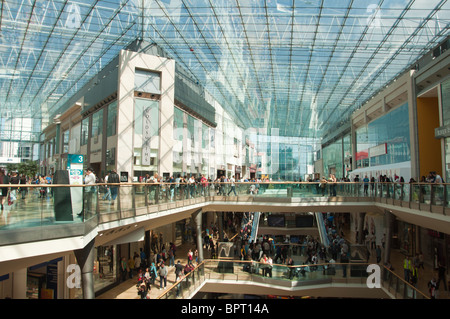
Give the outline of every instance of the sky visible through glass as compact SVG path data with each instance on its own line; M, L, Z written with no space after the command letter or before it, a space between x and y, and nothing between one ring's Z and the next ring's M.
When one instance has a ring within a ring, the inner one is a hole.
M216 99L244 127L277 128L281 136L319 137L346 119L369 98L397 76L406 70L421 56L449 35L450 5L447 1L433 0L400 1L396 0L153 0L64 1L60 0L7 0L1 2L0 28L0 106L3 119L7 114L16 117L47 118L51 115L116 56L119 51L138 38L159 45Z

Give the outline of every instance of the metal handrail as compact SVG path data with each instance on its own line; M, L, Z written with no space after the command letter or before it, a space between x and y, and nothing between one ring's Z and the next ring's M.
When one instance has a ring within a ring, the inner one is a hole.
M251 260L231 260L227 258L219 258L217 259L206 259L202 261L193 268L191 272L187 274L180 277L172 286L157 297L159 299L166 298L174 289L178 289L177 286L182 284L186 278L188 278L191 276L202 267L206 266L211 263L215 264L221 262L229 263L233 263L256 265L268 265L263 263ZM281 264L271 264L272 267L276 266L288 269L299 269L309 267L309 268L314 267L327 269L333 267L344 266L348 267L355 266L369 266L369 263L325 263L302 265L295 265L293 266ZM382 270L387 272L397 280L408 287L413 291L425 299L431 299L429 297L412 285L388 268L383 265L379 265ZM384 283L385 279L380 278ZM292 281L299 281L297 280L291 280ZM205 282L208 279L204 279ZM333 277L331 274L331 278Z

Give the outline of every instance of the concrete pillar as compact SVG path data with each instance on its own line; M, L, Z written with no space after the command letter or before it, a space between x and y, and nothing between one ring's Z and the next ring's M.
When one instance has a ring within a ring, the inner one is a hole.
M57 154L56 168L54 169L58 170L61 169L61 127L61 123L58 118L58 120L55 120L56 125L55 150L55 154Z
M79 266L81 270L81 280L83 295L83 299L95 299L94 282L93 274L94 262L94 244L95 240L93 238L83 249L75 250L74 253L76 257Z
M219 238L219 242L223 242L224 240L224 239L223 232L224 234L223 227L223 218L224 212L217 212L218 224Z
M358 234L357 243L359 244L363 244L364 242L364 233L363 235L365 217L366 213L364 212L360 213L359 212L358 227Z
M199 210L193 213L192 216L195 223L196 229L196 238L198 254L198 261L199 263L203 261L204 257L203 251L202 230L202 211L200 208Z
M24 268L23 269L15 270L13 274L13 278L12 297L14 299L25 299L27 298L26 294L27 286L27 270L28 269Z
M390 261L390 256L392 245L392 241L394 222L394 218L393 214L387 211L386 212L385 214L386 218L386 237L383 261L384 264Z

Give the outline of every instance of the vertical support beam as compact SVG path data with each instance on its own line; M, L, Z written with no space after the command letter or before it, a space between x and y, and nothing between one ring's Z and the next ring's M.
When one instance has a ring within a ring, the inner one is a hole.
M14 270L13 277L12 299L26 299L27 281L27 270L28 269L24 268L22 269Z
M159 149L158 168L161 175L165 173L172 175L173 173L173 149L174 143L173 132L174 110L175 101L174 98L175 68L173 61L168 60L161 64L164 66L161 76L161 91L165 93L161 95L161 99L159 105L160 109L159 137Z
M102 145L101 152L101 163L100 172L101 170L103 176L98 176L100 177L104 177L108 173L107 170L107 160L106 156L107 152L107 141L108 137L107 135L108 115L108 111L109 105L107 105L103 110L103 115L102 120L103 118L102 127L102 136L101 147Z
M94 245L95 239L93 239L82 249L75 250L74 253L76 257L78 265L80 266L82 279L81 277L83 296L84 299L95 299L94 282L93 274L94 262Z
M223 230L223 218L224 212L217 212L218 223L219 237L218 239L220 243L224 241Z
M191 137L189 133L187 121L187 116L188 116L184 111L183 113L183 138L182 145L183 143L182 162L182 172L187 172L187 153L188 155L187 146L187 139L190 139ZM191 163L189 163L189 165L190 167Z
M390 261L390 257L392 245L393 228L394 222L394 217L392 213L388 211L385 212L386 222L386 239L384 253L384 258L383 263L386 263Z
M359 212L358 227L358 244L363 244L364 242L363 232L364 226L364 222L366 213L365 212L361 212L360 214Z
M57 157L56 166L56 170L62 169L61 168L61 124L60 120L55 118L56 128L55 147L55 153Z
M351 131L350 136L351 142L351 146L352 162L351 169L354 170L356 169L356 154L357 150L356 139L356 132L355 127L352 122L351 125Z
M195 223L196 229L196 238L198 254L198 263L202 262L204 259L203 249L202 232L202 211L200 208L199 210L193 213L192 216Z
M420 179L420 172L419 153L418 144L419 146L418 135L418 130L417 107L417 103L415 85L414 71L410 71L410 75L407 80L408 103L409 117L410 144L411 164L411 177L415 178L418 182Z

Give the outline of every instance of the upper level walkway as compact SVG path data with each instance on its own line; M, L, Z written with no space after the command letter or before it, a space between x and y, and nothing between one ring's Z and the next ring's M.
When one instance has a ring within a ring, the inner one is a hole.
M344 183L328 184L323 188L317 183L247 183L236 183L235 189L229 183L204 186L200 185L154 184L132 183L110 184L110 189L117 185L118 195L114 201L110 201L105 190L105 184L100 184L94 188L89 188L83 185L29 185L16 192L17 199L10 205L5 201L0 217L0 271L3 273L11 269L3 269L3 262L44 255L48 258L55 254L82 248L94 238L96 245L103 245L119 238L129 236L130 241L142 235L145 229L154 228L188 218L196 211L273 212L347 212L390 211L399 218L413 224L445 233L450 233L449 184L423 184L377 183L365 185L361 183Z

